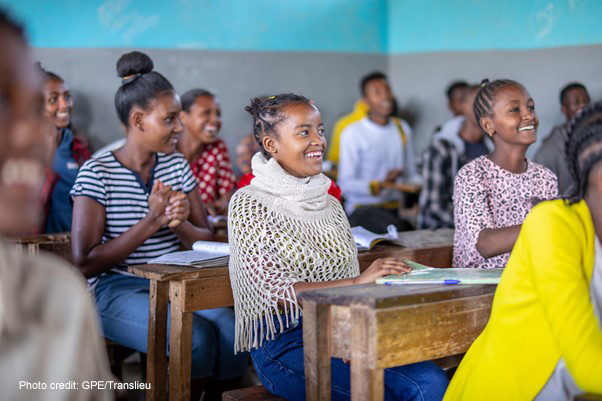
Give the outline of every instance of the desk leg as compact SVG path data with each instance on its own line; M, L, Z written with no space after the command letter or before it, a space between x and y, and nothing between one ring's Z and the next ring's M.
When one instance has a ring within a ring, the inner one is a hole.
M192 343L192 313L188 313L184 312L184 300L183 287L180 282L171 282L170 289L170 300L171 304L170 313L170 348L169 401L189 401L190 395L191 361Z
M166 399L167 394L166 390L167 368L166 345L167 319L168 291L168 283L154 280L150 280L150 297L148 327L147 356L147 380L150 385L150 389L146 390L146 399L149 401L162 401Z
M369 309L364 307L355 307L351 306L351 401L382 401L384 398L384 369L374 369L376 361L375 317Z
M331 397L331 358L329 320L329 306L305 301L303 304L303 331L304 353L304 365L306 385L306 399L310 401L330 401Z

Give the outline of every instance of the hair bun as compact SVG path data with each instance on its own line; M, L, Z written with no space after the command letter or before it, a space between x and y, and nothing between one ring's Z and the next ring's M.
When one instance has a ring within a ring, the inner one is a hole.
M153 70L154 66L152 59L144 53L137 51L132 51L132 52L124 54L119 58L116 65L118 76L123 78L138 74L145 74L150 72Z

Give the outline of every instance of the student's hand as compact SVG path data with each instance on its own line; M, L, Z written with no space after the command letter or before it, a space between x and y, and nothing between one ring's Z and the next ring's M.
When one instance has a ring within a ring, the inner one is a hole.
M218 211L215 204L213 203L204 203L204 206L208 215L215 217L219 215Z
M384 182L394 182L397 178L403 174L403 169L393 169L388 172Z
M380 258L373 262L364 272L354 279L354 284L362 284L373 283L378 278L392 274L404 274L410 272L411 268L401 259L397 258Z
M173 229L180 225L180 224L188 219L190 212L190 206L187 195L182 192L172 192L169 199L169 203L165 209L165 213L169 220L168 224L169 228Z
M151 218L159 227L169 223L170 220L165 212L167 207L170 203L170 197L173 192L170 186L164 185L160 180L155 180L148 200L149 210L147 217Z
M227 197L222 197L214 203L214 209L217 214L223 216L228 214L228 208L229 198Z

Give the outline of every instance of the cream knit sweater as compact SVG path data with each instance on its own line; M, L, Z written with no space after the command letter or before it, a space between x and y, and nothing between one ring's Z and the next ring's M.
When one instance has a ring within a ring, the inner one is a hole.
M236 192L230 201L228 221L230 252L229 270L234 297L236 316L236 333L235 352L248 350L261 346L264 340L272 340L277 333L272 315L278 317L280 332L290 326L291 322L297 319L301 311L293 287L296 282L321 282L354 277L359 274L357 251L346 216L339 202L327 193L331 181L322 174L301 179L290 175L273 158L268 161L258 152L252 159L252 169L255 176L250 185ZM284 307L278 305L279 300L283 301Z

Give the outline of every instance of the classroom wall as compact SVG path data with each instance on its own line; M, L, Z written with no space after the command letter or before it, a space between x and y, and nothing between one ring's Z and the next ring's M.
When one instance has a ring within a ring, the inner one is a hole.
M113 97L119 84L114 65L120 54L133 49L144 49L155 59L157 70L163 72L181 92L193 87L206 87L220 95L224 122L222 134L231 149L249 129L250 121L243 109L251 96L294 90L314 99L320 108L328 132L339 117L348 112L359 95L357 85L361 76L376 69L388 73L396 96L413 118L417 152L425 147L435 126L449 118L444 91L450 81L461 78L477 83L483 78L512 78L523 82L535 98L540 119L540 139L547 134L552 126L562 121L557 100L559 90L567 81L579 80L589 87L593 100L602 98L599 75L602 64L602 0L509 0L502 2L467 0L448 1L444 0L328 0L283 1L263 0L174 0L170 2L155 0L0 0L27 24L35 56L45 67L62 75L76 94L74 124L87 134L96 148L122 136L114 110Z
M501 1L459 0L450 1L438 0L387 0L388 28L387 42L389 54L412 53L424 53L448 51L477 51L531 49L602 44L602 29L600 23L602 15L602 1L596 0L505 0Z
M289 91L306 95L317 103L328 131L337 118L352 107L359 91L356 82L361 75L373 70L387 70L387 60L385 55L312 53L298 52L219 52L215 51L144 49L154 60L156 70L165 74L179 93L195 87L202 87L218 94L221 103L223 124L221 134L232 151L240 139L251 130L251 117L243 110L252 97ZM35 60L40 60L45 68L60 74L68 83L74 94L74 111L73 124L89 137L95 149L123 136L113 103L114 95L120 83L115 70L115 62L126 49L51 49L35 48L34 53Z
M393 90L400 101L402 109L408 110L415 118L414 128L415 132L414 141L417 149L421 150L426 147L435 127L450 118L451 114L447 108L446 87L451 80L461 79L478 84L483 79L509 78L519 81L527 88L534 99L540 122L538 133L538 142L531 146L527 154L532 157L553 126L563 122L564 118L560 111L559 94L562 87L568 82L579 81L586 85L593 100L602 100L602 45L592 45L530 50L464 52L443 52L393 55L388 58L388 70Z
M242 51L292 51L345 52L383 54L387 52L387 0L306 0L300 1L278 0L33 0L1 0L0 3L22 18L29 28L31 43L37 47L98 48L134 47L149 48Z

